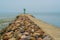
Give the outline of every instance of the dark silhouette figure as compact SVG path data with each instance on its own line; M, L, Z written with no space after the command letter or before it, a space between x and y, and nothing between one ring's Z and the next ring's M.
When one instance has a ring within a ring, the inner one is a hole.
M26 9L24 7L24 15L26 13Z

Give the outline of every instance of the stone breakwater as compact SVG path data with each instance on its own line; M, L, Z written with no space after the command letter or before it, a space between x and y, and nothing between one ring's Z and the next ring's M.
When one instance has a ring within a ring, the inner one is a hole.
M18 15L15 20L11 23L4 29L0 31L0 40L52 40L52 37L45 33L45 31L44 31L36 24L31 20L27 17L29 16L23 15ZM29 15L32 17L34 16Z

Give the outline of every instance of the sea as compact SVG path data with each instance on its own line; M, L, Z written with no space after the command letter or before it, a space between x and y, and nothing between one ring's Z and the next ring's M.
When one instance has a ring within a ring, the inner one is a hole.
M41 20L49 24L53 25L60 28L60 13L39 13L37 12L37 13L26 13L26 14L30 14L32 15L38 19ZM18 13L0 13L0 19L5 19L5 18L15 18L16 16L20 14L23 14L23 13L20 13L18 12ZM7 23L6 23L7 24ZM0 27L1 27L1 26ZM0 28L1 29L1 28Z

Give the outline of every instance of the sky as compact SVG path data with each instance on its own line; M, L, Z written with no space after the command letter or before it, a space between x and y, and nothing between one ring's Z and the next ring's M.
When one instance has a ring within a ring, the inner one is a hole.
M60 12L60 0L0 0L0 13L3 12L23 12L23 8L26 8L27 10L27 12L42 12L46 13L47 12Z
M36 17L46 22L50 23L50 24L53 24L56 25L60 27L60 0L0 0L0 18L2 18L3 16L13 16L13 15L17 15L17 14L23 13L23 9L25 8L27 13L30 13L33 14ZM2 17L1 17L2 16Z

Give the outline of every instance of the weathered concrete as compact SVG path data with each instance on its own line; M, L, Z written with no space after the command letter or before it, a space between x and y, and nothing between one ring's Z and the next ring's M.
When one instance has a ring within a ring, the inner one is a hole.
M43 30L53 38L53 40L60 40L60 28L58 28L54 26L44 22L33 17L32 18L30 14L26 14L26 17L27 15L30 19L31 20L36 24L39 26L41 26L39 27Z

